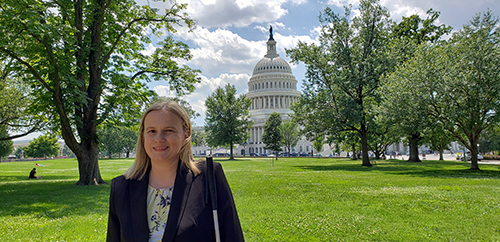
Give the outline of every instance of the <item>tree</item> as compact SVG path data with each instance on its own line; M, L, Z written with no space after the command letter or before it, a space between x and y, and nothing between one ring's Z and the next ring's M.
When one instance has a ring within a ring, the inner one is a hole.
M278 154L280 150L281 152L281 147L282 143L281 142L283 138L280 128L282 122L281 118L281 114L273 111L264 124L263 128L262 141L265 145L264 149L268 149L274 151L276 155L276 161L278 158Z
M24 158L25 150L24 152L25 147L18 147L15 151L14 153L18 159L20 159Z
M204 146L206 143L205 138L206 140L206 136L205 132L201 131L201 130L199 131L193 130L193 132L191 136L191 139L193 146L199 146L197 147Z
M323 135L318 135L314 140L313 144L313 148L317 151L317 153L321 152L323 146L325 142L325 139ZM311 153L313 157L314 155L313 151L312 150Z
M48 157L57 156L59 153L59 146L57 137L54 135L46 134L34 139L25 149L25 155L28 157L33 157L35 158L40 157L44 157L44 158Z
M26 84L22 82L21 78L14 76L8 68L1 68L6 65L4 61L0 60L0 85L0 111L0 126L4 127L6 132L0 135L0 140L9 140L25 136L40 129L45 119L45 117L38 115L31 115L27 112L32 104L33 98L29 95L32 91Z
M126 156L126 158L129 158L131 152L135 150L137 142L139 136L138 131L133 128L129 127L120 127L121 139L120 143L121 141L123 148L123 152L125 152Z
M206 100L205 105L207 108L205 122L206 143L211 147L224 146L230 146L230 160L234 159L233 150L233 145L246 141L250 136L249 130L253 122L249 118L249 112L248 110L252 102L243 94L236 98L236 89L233 85L227 84L224 89L219 86Z
M131 151L135 150L135 145L137 144L138 136L137 132L132 129L128 127L111 124L106 124L103 128L98 131L101 150L106 151L109 158L112 158L112 154L118 154L118 157L121 157L122 152L126 152L126 158L128 158Z
M13 150L14 149L12 140L0 140L0 159L9 155ZM0 137L2 137L8 135L6 130L4 127L0 126Z
M374 153L376 159L381 159L381 157L385 152L388 146L392 144L396 143L400 141L400 135L397 134L397 124L392 123L391 120L387 119L387 116L378 114L373 118L372 127L369 133L369 146L370 150ZM379 110L379 108L376 109ZM377 111L374 112L377 113Z
M199 82L198 72L178 64L177 59L191 59L188 45L174 40L171 36L161 39L161 32L176 32L174 26L184 24L189 28L193 27L193 21L183 12L187 5L174 3L160 15L158 10L147 5L139 6L134 0L100 0L87 2L82 0L60 0L30 1L1 1L0 6L0 56L12 58L11 68L33 87L34 104L33 113L46 112L54 117L50 120L53 131L60 131L65 142L78 158L79 178L78 185L91 185L95 181L102 183L98 162L98 148L97 127L116 113L126 120L137 119L141 109L148 102L148 98L155 94L147 89L146 82L161 80L168 81L172 89L180 95L194 91L194 83ZM158 48L150 55L146 55L144 51L151 40L152 35L158 38Z
M63 156L67 156L69 158L73 158L77 157L75 155L67 145L64 145L62 150L62 154Z
M471 170L480 170L477 162L478 144L481 133L492 126L497 125L500 120L500 74L500 33L499 20L490 10L482 14L478 14L459 31L454 33L448 44L439 52L444 58L438 59L437 65L446 64L446 72L442 72L442 76L439 80L437 89L432 92L431 106L432 114L441 124L448 131L471 152Z
M368 136L369 122L367 113L372 109L378 95L377 91L380 78L389 68L386 53L389 30L389 15L387 9L382 7L377 0L362 0L360 4L359 15L351 18L351 8L346 8L343 16L335 14L328 6L320 16L321 27L320 44L318 45L299 42L297 48L285 50L294 63L303 62L307 68L302 97L298 103L292 106L295 117L306 132L317 133L314 129L326 130L328 135L337 135L344 131L356 131L360 137L363 155L368 154ZM362 166L371 166L368 155L363 156Z
M393 82L383 79L381 92L383 101L380 116L387 120L400 136L407 139L409 146L409 162L421 162L418 152L418 148L425 137L422 132L432 124L427 107L423 102L422 97L423 93L416 92L411 83L402 84L401 82ZM422 19L417 15L413 15L409 17L404 17L400 23L393 25L391 35L391 47L389 50L391 59L395 61L395 65L404 66L405 62L413 57L417 48L420 44L431 43L439 43L441 36L450 32L452 28L443 24L438 26L435 24L440 13L429 8L427 12L427 19ZM396 78L391 81L399 79Z
M428 131L425 135L426 137L424 143L428 145L431 150L439 152L439 160L444 160L443 155L443 153L445 149L449 149L450 145L451 142L455 141L455 140L451 134L440 125L433 125L428 127Z
M123 152L123 147L121 141L121 137L120 128L117 126L111 125L107 124L109 125L104 125L104 127L100 129L98 129L98 138L100 142L101 151L102 150L107 152L103 154L107 154L108 158L112 158L113 154L118 154L120 157L122 150Z
M495 152L497 155L500 150L500 127L498 124L489 128L483 132L479 141L480 148L482 153L491 152Z
M500 110L500 71L498 67L500 63L500 32L498 28L498 19L493 17L492 13L488 11L482 15L477 15L461 30L455 33L447 44L440 46L425 44L419 46L414 57L403 66L390 75L390 79L399 79L398 83L412 88L416 93L420 94L420 98L425 105L424 109L429 111L429 115L436 120L442 127L448 131L471 152L471 170L479 170L477 159L477 145L482 131L497 124L500 118L498 114Z
M300 135L298 129L298 125L294 122L291 120L286 120L280 124L280 131L283 137L282 141L281 142L285 147L289 155L291 152L293 147L296 145L300 138Z

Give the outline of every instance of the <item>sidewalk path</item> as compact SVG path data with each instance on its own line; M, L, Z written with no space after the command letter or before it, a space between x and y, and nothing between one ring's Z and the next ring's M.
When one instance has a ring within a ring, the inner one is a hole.
M478 161L478 165L479 164L500 165L500 161L498 160L481 160L483 161ZM456 160L456 155L452 154L443 154L443 159L446 160ZM437 154L429 154L431 155L426 155L425 159L434 160L439 160L439 155ZM406 160L408 160L408 156L406 155L400 155L402 156L398 156L397 159ZM424 159L420 154L420 159L424 160Z

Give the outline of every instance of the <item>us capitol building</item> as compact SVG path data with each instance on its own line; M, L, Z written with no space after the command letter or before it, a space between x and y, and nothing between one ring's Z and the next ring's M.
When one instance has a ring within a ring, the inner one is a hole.
M273 38L272 27L270 29L270 37L267 43L267 54L254 67L252 76L249 80L248 85L249 92L246 95L252 102L249 112L250 118L254 123L252 127L249 131L251 136L244 145L236 145L234 152L235 155L264 154L270 154L274 151L264 149L265 145L262 141L263 127L268 117L274 112L280 113L283 121L292 119L287 115L293 113L290 107L292 103L298 101L301 94L297 89L297 81L293 75L289 64L277 54L276 47L276 42ZM305 154L312 152L312 142L306 140L305 137L301 137L295 147L293 147L291 153L300 153ZM209 154L210 150L206 147L193 147L193 154ZM324 156L331 154L330 146L325 144L320 152ZM213 150L212 153L226 152ZM199 126L194 129L202 130ZM319 153L315 149L314 154Z
M265 144L262 143L262 135L264 131L263 126L267 119L273 112L277 112L281 114L282 120L288 120L291 118L287 115L293 112L289 107L293 102L297 101L301 94L297 89L297 81L293 75L289 64L277 54L276 47L276 42L273 38L271 27L270 32L270 37L267 43L267 54L256 65L253 70L253 74L248 83L248 92L245 96L253 101L249 111L251 119L254 123L250 131L251 136L247 143L246 147L242 147L241 153L252 154L252 153L261 154L269 153L264 148Z

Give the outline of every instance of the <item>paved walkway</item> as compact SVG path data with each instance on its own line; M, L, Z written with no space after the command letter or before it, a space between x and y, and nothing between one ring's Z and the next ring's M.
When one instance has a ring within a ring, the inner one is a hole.
M500 161L498 160L481 160L483 161L478 161L479 164L485 164L496 165L500 165ZM443 159L446 160L456 160L456 155L454 154L443 154ZM439 155L437 154L429 154L431 155L426 155L425 159L433 160L437 160L439 159ZM406 155L402 155L397 157L398 159L407 160L408 160L408 156ZM424 159L423 158L420 154L420 159Z

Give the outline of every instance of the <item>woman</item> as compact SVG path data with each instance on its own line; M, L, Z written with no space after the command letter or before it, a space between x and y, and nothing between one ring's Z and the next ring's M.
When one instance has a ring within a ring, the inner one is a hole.
M215 234L214 225L206 181L206 163L193 160L191 148L191 124L188 114L180 105L173 101L167 101L154 104L143 115L140 126L140 136L138 140L136 158L134 163L123 175L113 179L111 187L107 241L215 241ZM214 167L215 174L220 235L221 241L243 241L243 235L231 191L220 164L215 162Z

